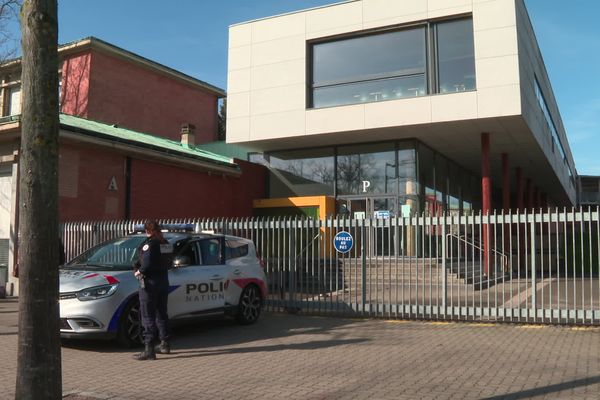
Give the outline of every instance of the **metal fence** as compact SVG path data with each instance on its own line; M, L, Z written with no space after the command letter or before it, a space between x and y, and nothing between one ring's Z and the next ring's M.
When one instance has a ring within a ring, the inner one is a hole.
M536 212L461 216L453 215L379 219L352 219L332 218L325 220L303 219L297 217L275 218L164 220L161 223L195 223L199 229L245 237L253 240L266 266L269 294L265 304L269 310L300 312L314 314L443 320L496 321L555 324L600 325L600 288L599 269L600 237L599 208L587 209L540 210ZM102 241L130 232L138 221L67 223L63 225L63 236L68 259ZM352 249L342 254L334 247L334 239L341 230L352 236Z

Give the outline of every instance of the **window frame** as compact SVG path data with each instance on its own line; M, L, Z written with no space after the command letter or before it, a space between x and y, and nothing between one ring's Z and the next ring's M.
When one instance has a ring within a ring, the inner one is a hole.
M442 94L453 94L451 93L441 93L439 87L438 66L439 58L437 34L437 26L442 23L454 21L473 20L472 12L440 18L399 25L388 26L359 32L349 33L314 39L306 41L306 79L305 108L309 110L372 103L387 100L380 100L315 107L314 102L314 91L321 88L342 86L367 82L374 82L402 78L407 78L421 75L420 73L388 76L362 80L340 80L333 83L314 85L314 47L320 44L340 42L345 40L380 35L423 27L425 36L423 53L425 57L424 70L425 94L421 97ZM477 80L475 75L475 84L473 89L464 90L466 92L477 91ZM393 100L402 100L402 96ZM472 39L474 44L475 38L473 33ZM475 53L472 58L475 59Z

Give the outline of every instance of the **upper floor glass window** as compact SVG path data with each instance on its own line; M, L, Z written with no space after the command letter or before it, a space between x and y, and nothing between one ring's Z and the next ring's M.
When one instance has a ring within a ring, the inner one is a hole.
M436 24L437 56L437 73L438 89L439 93L450 93L471 90L475 90L475 73L474 50L472 19L458 20L440 23Z
M403 29L310 44L311 62L309 96L309 107L318 108L390 100L401 98L422 96L433 93L445 93L475 89L475 76L472 19L462 19L435 23L428 23ZM436 49L434 63L427 59L431 49Z
M313 106L317 108L338 105L360 103L393 99L403 97L421 96L426 94L425 68L426 64L425 45L425 27L419 27L400 31L317 44L313 45L313 69L312 73L313 99Z

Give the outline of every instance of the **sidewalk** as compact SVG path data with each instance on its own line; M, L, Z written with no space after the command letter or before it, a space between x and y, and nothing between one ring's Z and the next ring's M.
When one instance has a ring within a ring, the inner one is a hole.
M112 399L341 399L598 399L600 391L600 329L489 324L417 322L312 317L268 313L255 325L242 327L227 319L177 328L173 342L173 353L154 361L138 362L131 359L132 351L124 351L111 342L65 342L63 349L63 387L66 400ZM12 399L14 394L17 346L16 323L16 301L0 299L0 357L3 365L0 374L0 399Z

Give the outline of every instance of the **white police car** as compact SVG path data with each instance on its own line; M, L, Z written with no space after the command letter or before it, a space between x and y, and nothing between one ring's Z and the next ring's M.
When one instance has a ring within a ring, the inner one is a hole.
M240 237L202 233L180 232L165 232L164 236L173 246L173 267L169 271L170 290L168 308L170 320L175 322L222 314L235 316L241 324L250 324L256 322L267 294L266 277L252 241ZM138 294L139 282L134 276L132 266L138 257L137 250L147 236L141 233L110 240L86 251L60 268L60 330L62 338L115 338L122 344L128 346L141 342L141 332ZM186 224L185 229L190 230L190 226Z

